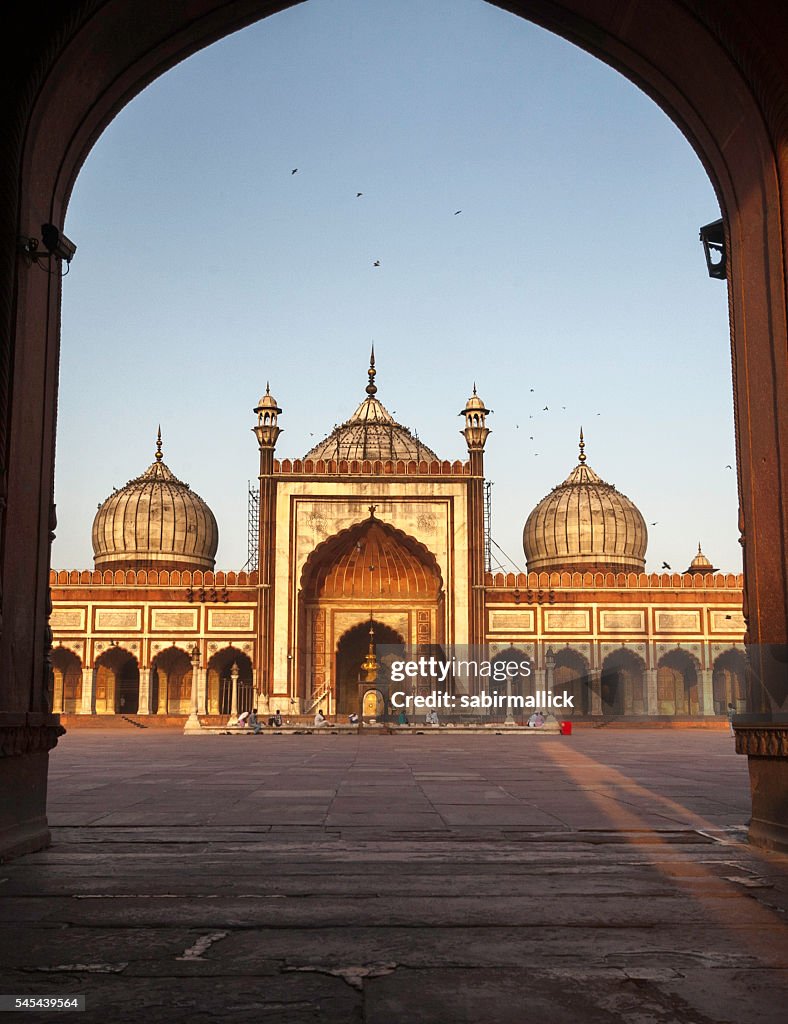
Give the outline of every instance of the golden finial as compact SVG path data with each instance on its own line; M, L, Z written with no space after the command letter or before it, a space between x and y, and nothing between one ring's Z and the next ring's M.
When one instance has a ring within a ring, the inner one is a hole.
M375 365L374 342L371 348L370 364L368 372L369 382L365 390L368 396L372 397L377 393L377 388L374 382L376 374Z
M157 448L155 457L157 462L161 462L163 458L162 449L162 442L161 429L159 424L158 429L156 447Z
M375 641L375 635L372 614L370 614L369 641L367 654L361 666L361 672L364 677L363 682L372 682L377 678L378 665L376 656Z
M266 395L270 397L270 383L268 380L266 383Z
M477 388L476 383L474 380L473 387L473 395L476 396L477 394Z
M584 440L583 430L581 426L580 432L579 447L579 462L582 466L586 461L586 456L584 452L585 445Z

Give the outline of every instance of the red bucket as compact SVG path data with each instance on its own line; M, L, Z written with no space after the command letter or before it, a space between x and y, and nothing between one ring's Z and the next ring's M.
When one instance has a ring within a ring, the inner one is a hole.
M559 725L560 735L572 735L572 721L560 721Z

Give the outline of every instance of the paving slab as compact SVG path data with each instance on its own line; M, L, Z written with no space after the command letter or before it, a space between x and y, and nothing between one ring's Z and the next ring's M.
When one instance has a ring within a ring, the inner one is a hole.
M18 994L86 993L85 1022L239 1021L480 1024L616 1022L643 1024L782 1024L788 987L788 858L747 846L748 768L723 732L590 730L536 744L506 736L281 736L273 743L238 743L235 738L90 732L67 735L51 756L50 813L53 847L0 866L0 991Z

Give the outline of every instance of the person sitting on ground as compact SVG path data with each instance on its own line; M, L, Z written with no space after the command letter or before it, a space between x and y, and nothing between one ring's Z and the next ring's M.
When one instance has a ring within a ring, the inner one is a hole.
M358 724L359 718L358 713L352 712L349 716L349 723L352 725Z
M527 723L529 727L534 728L539 728L543 727L544 723L544 717L540 711L535 711L530 717Z
M254 734L259 734L262 728L262 722L258 719L257 708L253 708L246 722L247 726L253 729Z
M283 722L281 711L277 708L273 717L272 721L273 727L279 728L282 726Z
M425 724L433 726L439 726L439 721L437 711L433 709L429 711L425 717Z
M238 715L236 726L244 728L247 726L247 720L249 716L249 711L244 711Z
M322 727L327 725L327 721L323 713L322 709L319 709L315 716L314 721L314 727Z
M400 712L398 716L398 725L402 726L407 724L408 726L409 722L406 714L403 708Z

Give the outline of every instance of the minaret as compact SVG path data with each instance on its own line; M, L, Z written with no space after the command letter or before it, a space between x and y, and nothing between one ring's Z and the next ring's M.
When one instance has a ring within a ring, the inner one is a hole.
M259 474L258 590L258 648L255 668L257 677L257 692L267 700L271 691L271 668L273 661L273 596L271 592L274 547L275 541L275 508L276 488L273 472L275 446L281 431L278 425L278 416L283 412L270 393L270 387L267 383L265 394L254 411L257 415L257 424L252 429L256 436L260 453Z
M465 416L465 427L461 432L466 439L471 470L468 493L468 512L469 524L468 547L470 593L469 644L483 645L485 636L484 607L484 467L483 460L485 444L490 431L486 426L486 417L490 412L479 397L474 382L473 391L460 415Z

